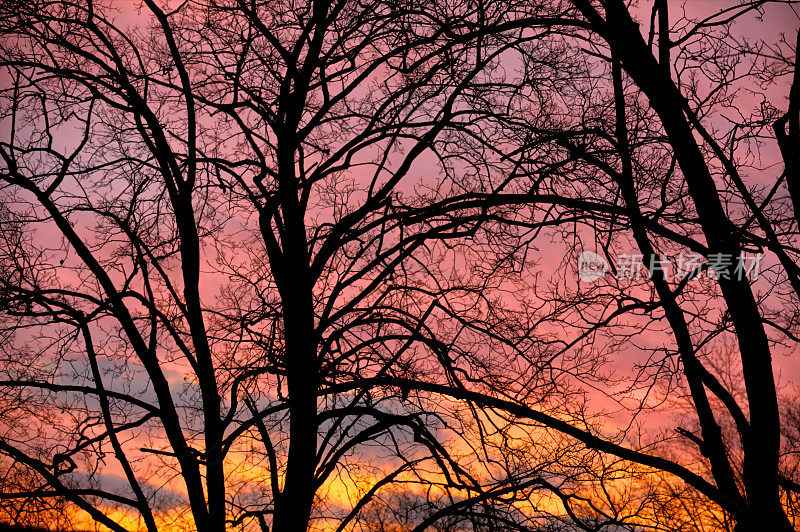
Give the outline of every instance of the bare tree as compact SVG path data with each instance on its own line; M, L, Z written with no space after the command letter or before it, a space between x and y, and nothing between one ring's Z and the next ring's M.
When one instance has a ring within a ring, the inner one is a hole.
M583 202L582 209L597 214L591 222L561 231L611 257L630 245L645 273L628 282L603 282L575 291L566 281L544 299L561 304L581 332L569 345L598 352L641 352L629 385L613 395L631 403L629 421L615 437L627 439L626 444L578 418L568 408L557 417L549 417L533 404L512 396L509 402L481 390L440 391L536 421L576 438L590 448L679 477L728 518L717 521L722 528L792 530L798 518L793 510L798 482L788 474L794 462L792 442L780 434L792 428L781 421L782 400L775 382L775 353L796 352L798 295L796 202L792 182L791 120L796 119L793 82L786 115L765 101L749 117L741 108L755 87L787 86L785 78L797 70L777 35L773 43L751 42L738 38L733 24L747 17L762 15L769 2L750 2L724 8L701 20L670 16L666 2L654 2L650 33L636 24L634 7L614 0L603 2L572 2L587 24L586 33L576 35L572 45L583 52L584 75L568 85L570 105L554 105L538 115L526 110L538 107L522 101L508 125L528 140L529 154L517 165L531 168L523 179L539 193L545 192ZM679 390L685 393L694 418L690 428L678 424L674 432L695 446L697 452L670 453L670 438L644 438L634 430L652 408L670 412L666 399ZM765 179L756 164L773 122L786 166L785 173ZM770 267L758 281L742 276L742 253L768 251ZM703 262L670 279L665 272L672 256L701 255ZM725 340L735 342L736 365L715 368L713 354ZM630 516L632 521L675 529L654 510ZM665 325L670 335L653 347L646 347ZM579 377L578 385L587 390L593 381ZM703 520L697 506L687 513ZM710 274L705 281L695 280L702 271ZM644 491L640 502L654 494Z
M111 4L59 2L12 3L2 8L3 119L0 304L2 311L2 509L15 520L76 507L110 529L170 527L182 520L202 531L243 525L275 530L354 529L592 530L645 527L662 530L790 528L798 517L794 414L775 382L773 355L796 348L799 286L793 143L797 136L796 81L785 114L764 102L755 115L728 119L756 82L779 88L793 70L787 43L740 42L734 25L771 5L763 0L727 7L703 20L675 16L665 1L653 2L649 32L634 23L635 7L619 0L526 2L249 2L242 0L185 2L172 11L146 0L139 10L116 12ZM627 247L642 258L647 276L579 285L570 271L582 244L609 256ZM777 136L786 165L784 176L764 183L752 175L763 142ZM743 251L768 251L770 267L758 281L740 276ZM668 257L692 252L706 259L698 268L670 278L660 266ZM664 415L685 416L671 425Z
M491 301L482 293L503 282L497 269L457 277L463 255L451 255L453 243L515 241L515 232L492 232L485 207L519 209L520 195L496 195L500 183L440 179L417 182L423 156L446 171L457 171L437 148L447 132L472 128L496 111L476 106L504 82L493 78L504 53L553 33L549 26L563 15L558 5L532 6L518 12L497 4L459 8L433 2L422 10L396 3L186 3L172 13L147 0L135 15L146 21L124 26L125 14L101 3L47 2L4 6L2 67L12 83L3 91L3 119L9 131L1 146L4 204L2 302L5 341L2 385L6 410L1 448L7 480L2 495L12 513L32 501L66 501L110 529L122 530L130 518L151 531L184 518L200 531L253 523L276 530L301 530L337 518L341 529L353 523L381 489L397 482L453 491L448 500L457 509L491 501L510 505L534 485L509 475L487 481L447 447L460 428L425 390L396 385L371 391L359 382L441 373L440 385L458 377L453 358L458 351L466 368L477 364L503 380L502 361L458 346L500 319L471 324L469 316ZM336 480L361 492L347 507L314 502ZM340 477L366 475L378 479L364 488ZM105 469L109 446L117 463ZM368 463L374 452L382 463Z

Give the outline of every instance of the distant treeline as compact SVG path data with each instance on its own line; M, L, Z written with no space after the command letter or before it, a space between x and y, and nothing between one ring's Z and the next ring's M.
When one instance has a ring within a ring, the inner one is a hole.
M54 532L50 529L41 527L33 527L21 525L15 525L3 522L0 522L0 531L3 532L7 531L42 532ZM82 532L80 531L72 531L72 530L68 532ZM57 529L60 530L66 530L64 529Z

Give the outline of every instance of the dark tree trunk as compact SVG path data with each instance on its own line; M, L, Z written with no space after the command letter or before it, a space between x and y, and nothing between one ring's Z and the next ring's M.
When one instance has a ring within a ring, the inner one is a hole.
M284 236L281 256L275 272L282 303L284 325L286 372L290 415L289 446L283 488L275 504L273 532L298 532L307 530L315 491L314 483L318 429L316 400L318 383L316 344L314 337L313 284L309 261L303 210L297 195L297 177L295 171L293 134L289 133L282 141L279 165L279 189Z
M792 202L795 219L800 230L800 69L796 58L793 79L789 95L789 106L786 114L775 122L774 128L785 166L786 181ZM800 50L800 31L798 31L795 57Z
M613 54L619 57L626 72L645 95L660 119L687 184L689 193L695 205L710 253L718 253L738 258L742 250L722 206L714 181L684 111L684 100L678 89L653 56L623 2L614 0L607 3L605 21L587 1L575 0L576 4L609 44ZM770 347L757 305L747 279L736 279L731 268L730 279L720 279L719 285L731 316L738 341L749 406L751 434L744 442L744 477L747 506L738 529L750 531L757 523L760 530L792 530L780 504L778 485L778 460L780 440L778 403L772 367Z

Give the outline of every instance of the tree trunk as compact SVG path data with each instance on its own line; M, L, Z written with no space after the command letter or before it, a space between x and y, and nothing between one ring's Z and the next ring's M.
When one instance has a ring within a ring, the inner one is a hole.
M279 191L284 227L280 264L275 265L276 280L281 297L284 316L285 352L290 421L289 434L289 447L283 488L275 506L272 532L300 532L308 529L315 489L314 484L317 442L317 397L318 377L316 347L314 336L313 285L308 254L304 213L297 196L297 180L294 164L294 145L290 133L282 143L279 164Z
M603 21L591 5L583 0L574 1L599 33L606 38L614 54L620 58L624 69L649 100L651 106L660 118L695 205L710 253L719 253L736 258L740 256L741 248L733 233L731 224L723 209L715 184L683 110L683 97L651 53L624 3L618 0L609 1L606 8L607 19ZM792 530L780 503L778 484L778 458L780 441L778 404L768 340L755 299L747 280L735 278L731 267L731 279L720 279L719 285L731 316L738 341L748 401L752 436L745 440L744 476L747 508L745 522L737 526L737 530L750 530L757 524L760 530Z

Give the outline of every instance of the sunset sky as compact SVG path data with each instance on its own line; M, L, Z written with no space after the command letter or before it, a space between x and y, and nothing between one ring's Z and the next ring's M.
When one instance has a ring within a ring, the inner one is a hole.
M800 531L800 159L800 75L796 71L800 3L705 0L356 1L120 0L101 2L34 0L0 8L0 522L67 530L331 531L520 530ZM695 258L702 272L694 278L648 271L648 257ZM750 277L736 275L734 260L714 273L713 257L739 255L760 261ZM610 270L582 280L581 253ZM662 38L655 7L668 13L668 37ZM633 255L634 272L617 269Z

